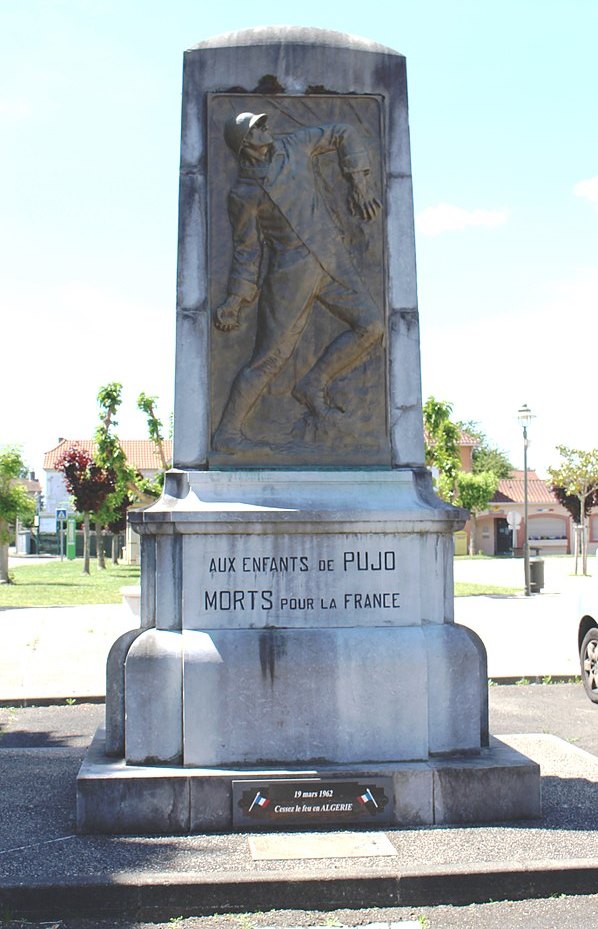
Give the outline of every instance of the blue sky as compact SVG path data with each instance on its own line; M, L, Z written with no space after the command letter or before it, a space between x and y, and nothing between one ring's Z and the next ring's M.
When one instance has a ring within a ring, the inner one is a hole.
M521 467L521 434L515 411L526 401L537 416L531 428L530 465L541 471L557 461L556 444L597 447L595 362L598 301L598 4L593 0L507 0L501 3L411 0L357 4L304 2L284 11L272 2L211 4L186 0L0 0L0 305L2 321L0 444L21 443L30 466L40 471L43 453L61 437L89 437L96 426L96 390L111 379L123 382L125 400L118 430L123 438L145 437L145 423L134 402L140 390L158 395L164 420L172 407L180 101L183 50L210 36L246 26L280 23L315 26L364 35L407 55L415 206L424 394L452 401L456 417L475 421Z

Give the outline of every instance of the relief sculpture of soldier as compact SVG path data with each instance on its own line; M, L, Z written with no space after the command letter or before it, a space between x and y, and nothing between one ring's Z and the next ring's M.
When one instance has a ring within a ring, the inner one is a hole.
M242 428L261 395L291 357L304 330L315 299L348 327L324 346L310 370L293 386L292 394L316 425L343 412L332 400L328 388L334 380L359 365L382 340L384 331L382 315L353 263L315 181L314 158L336 150L339 167L348 185L348 209L359 221L374 221L382 207L370 189L368 153L357 129L342 123L303 128L276 137L269 132L266 115L245 112L229 119L224 126L224 139L238 160L238 177L229 194L229 216L233 234L233 255L226 301L215 310L214 325L224 333L240 328L243 308L258 299L256 336L252 356L236 376L213 440L214 450L233 454L259 445L246 436Z

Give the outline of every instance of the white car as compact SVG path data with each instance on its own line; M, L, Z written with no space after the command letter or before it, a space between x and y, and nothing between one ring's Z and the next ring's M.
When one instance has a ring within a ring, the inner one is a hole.
M581 674L584 687L589 698L593 703L598 703L598 589L593 585L594 589L591 596L585 597L578 613L581 617L578 627L578 647L580 659Z

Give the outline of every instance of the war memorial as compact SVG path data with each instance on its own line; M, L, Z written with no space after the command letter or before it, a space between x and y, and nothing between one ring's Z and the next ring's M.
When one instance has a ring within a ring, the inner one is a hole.
M370 41L320 30L276 27L241 31L203 42L185 54L180 181L174 460L158 503L132 516L142 546L141 625L115 642L107 663L106 731L99 731L78 775L77 800L78 831L120 834L162 834L384 823L396 826L517 819L540 815L539 766L488 735L486 650L474 632L453 622L453 535L468 515L436 498L424 458L413 210L405 57Z

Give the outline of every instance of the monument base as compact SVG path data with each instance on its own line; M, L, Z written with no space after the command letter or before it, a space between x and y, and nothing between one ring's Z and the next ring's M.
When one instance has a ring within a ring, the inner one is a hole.
M541 816L540 770L537 764L496 738L477 755L434 759L423 762L402 762L274 768L200 768L133 766L106 756L104 730L99 729L83 762L77 780L77 827L78 833L180 835L206 832L253 831L260 828L287 830L291 825L305 828L343 825L371 827L382 822L390 826L409 826L491 822L533 818ZM347 785L363 788L363 796L357 796L352 810L329 809L350 804L302 802L297 804L297 817L288 808L268 800L268 793L285 784L296 789L298 785L314 789L301 791L307 796L331 794L331 784ZM363 799L370 783L384 784L385 814L381 816L375 787L371 802ZM253 785L254 810L240 810L239 796ZM272 816L262 816L260 811L269 806Z

